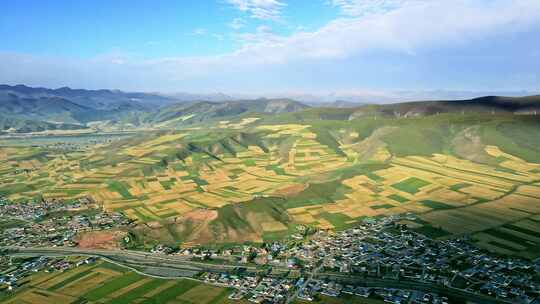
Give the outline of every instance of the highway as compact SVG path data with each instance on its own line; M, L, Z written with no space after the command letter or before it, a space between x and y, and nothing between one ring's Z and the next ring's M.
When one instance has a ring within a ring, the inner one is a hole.
M236 270L240 267L251 273L255 273L261 270L253 266L222 264L208 263L192 261L188 257L150 253L128 250L112 250L84 249L67 247L32 248L14 247L4 247L0 250L7 250L7 254L11 256L46 256L50 257L67 256L91 256L103 258L109 261L129 268L150 276L169 277L161 274L176 270L182 275L170 276L171 277L192 277L200 271L217 272L227 272ZM452 298L475 302L481 304L505 304L509 302L455 288L415 281L384 279L330 272L320 272L320 267L309 274L309 278L306 283L313 279L328 279L347 284L353 284L366 287L399 288L429 292L435 292ZM272 267L285 272L291 269L284 267ZM299 294L295 293L289 300L293 299Z
M243 268L250 272L257 272L258 268L251 266L207 263L194 261L190 260L188 257L150 253L128 250L112 250L84 249L68 247L32 248L10 247L0 249L9 250L11 256L47 256L51 257L60 256L93 256L103 258L114 263L137 269L140 271L145 268L151 267L159 271L159 268L183 270L195 273L202 271L221 272L233 271L239 267ZM157 275L153 272L152 275Z

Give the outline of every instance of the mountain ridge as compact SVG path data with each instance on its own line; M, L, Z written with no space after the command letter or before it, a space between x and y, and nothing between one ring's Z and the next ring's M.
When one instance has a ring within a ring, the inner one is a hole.
M533 115L540 112L540 95L521 97L487 96L461 100L432 100L385 104L361 104L340 100L323 104L303 102L288 98L233 99L217 101L205 100L181 101L155 93L125 92L118 90L88 90L65 87L54 89L21 85L0 85L0 112L4 117L3 130L14 129L16 133L25 130L67 128L71 129L79 125L83 127L92 122L107 122L107 126L115 126L132 128L140 126L161 127L159 126L176 127L238 119L248 114L280 116L293 113L297 120L303 116L325 120L330 119L349 120L372 116L393 117L414 117L434 115L445 113L509 113L523 115ZM24 128L22 121L30 124L30 128ZM220 98L227 98L227 95L220 94Z

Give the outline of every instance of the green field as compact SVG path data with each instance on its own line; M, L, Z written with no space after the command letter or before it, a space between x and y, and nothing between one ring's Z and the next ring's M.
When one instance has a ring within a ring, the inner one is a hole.
M67 299L72 303L126 303L160 304L175 303L195 303L181 298L189 292L191 298L199 299L196 303L209 304L247 303L247 301L233 302L226 297L232 292L230 289L211 286L195 281L185 279L169 280L145 277L126 270L115 265L103 262L99 262L94 266L79 273L77 268L69 270L65 273L59 272L48 274L39 272L29 277L23 286L14 293L0 295L0 303L26 303L34 301L33 294L44 296L54 303L61 303ZM49 281L61 276L65 279L46 290L41 287ZM99 279L103 272L110 273L106 271L113 271L108 275L108 279L97 281L93 278ZM87 280L76 280L84 277L90 278ZM63 288L69 283L69 291ZM79 292L87 289L91 289L86 293ZM42 280L43 275L47 275L46 280ZM207 294L210 289L212 293Z
M420 189L421 188L430 184L429 182L419 179L420 178L411 177L399 183L393 184L392 187L404 192L408 193L413 194L417 193Z

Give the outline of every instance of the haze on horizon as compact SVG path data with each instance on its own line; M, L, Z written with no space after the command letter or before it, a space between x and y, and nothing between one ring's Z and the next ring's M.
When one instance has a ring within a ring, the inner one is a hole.
M0 33L5 39L0 48L0 83L50 87L66 86L92 89L109 88L135 91L186 92L274 95L344 95L393 96L398 92L406 92L411 96L435 97L453 92L470 93L508 92L514 95L527 95L540 89L540 0L317 0L309 1L273 0L143 1L35 1L8 1L0 14Z

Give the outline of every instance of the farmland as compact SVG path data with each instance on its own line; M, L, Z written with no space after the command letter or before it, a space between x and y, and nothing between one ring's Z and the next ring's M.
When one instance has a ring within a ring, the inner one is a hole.
M182 303L201 303L206 304L233 303L226 298L230 293L229 289L208 286L198 282L186 280L170 280L146 277L109 263L100 261L93 265L82 266L63 272L54 272L50 273L40 272L29 277L21 288L14 293L0 297L0 303L23 303L27 304L38 303L167 303L174 303L178 301Z
M314 120L309 117L314 112L305 112L303 120L294 122L286 114L276 117L243 117L236 120L217 122L209 127L172 130L149 130L107 142L67 150L53 145L5 145L0 147L0 155L5 161L0 164L0 194L16 201L42 197L68 200L82 196L90 196L107 210L120 211L138 223L132 230L133 248L147 248L159 243L186 246L212 243L251 242L258 243L284 237L299 232L299 226L335 230L345 229L366 218L409 213L416 214L422 231L436 231L440 237L470 235L480 246L503 253L536 257L538 245L538 222L540 194L540 166L531 152L534 146L519 150L502 139L504 134L484 133L492 129L493 120L480 117L477 128L471 130L468 118L454 115L405 119L367 119L350 122L335 120ZM520 131L537 126L530 122L523 122L503 116L500 123L520 126ZM486 142L479 145L463 143L463 133L473 131ZM414 148L399 138L408 136L418 139ZM474 157L457 148L457 144L474 150ZM511 240L510 235L525 241L517 244Z

